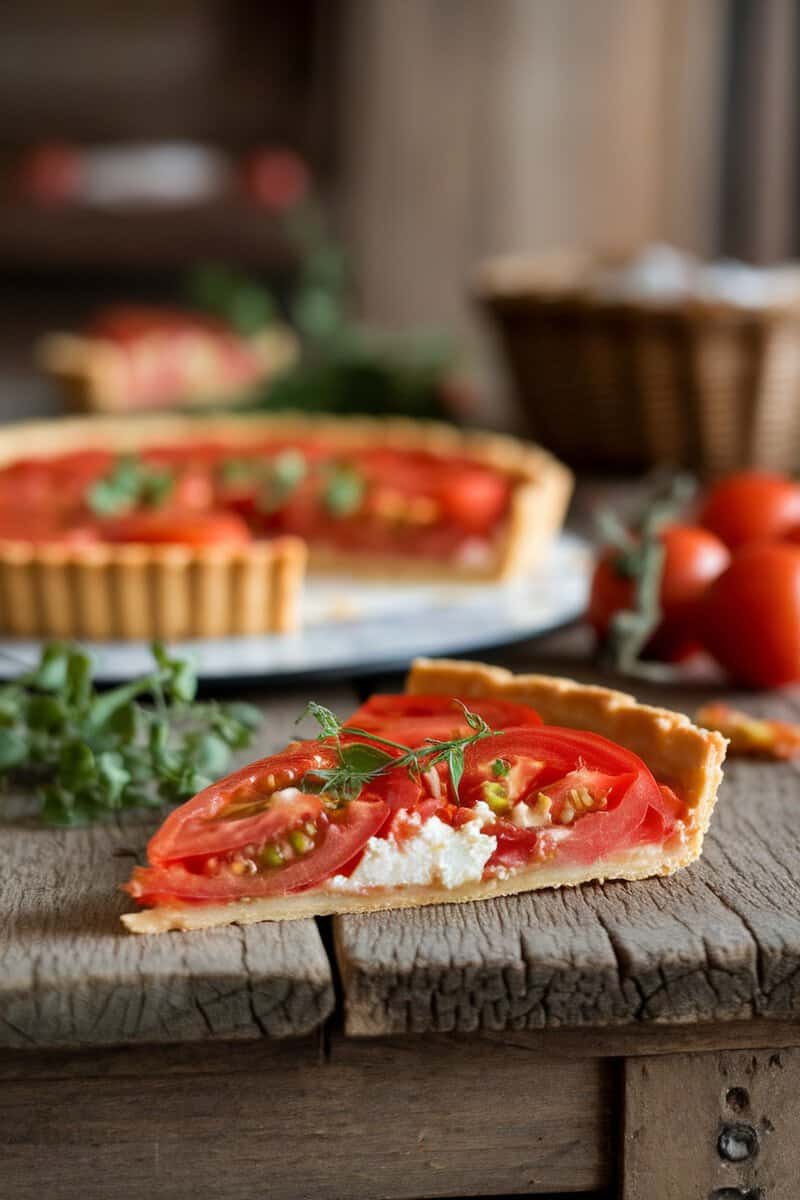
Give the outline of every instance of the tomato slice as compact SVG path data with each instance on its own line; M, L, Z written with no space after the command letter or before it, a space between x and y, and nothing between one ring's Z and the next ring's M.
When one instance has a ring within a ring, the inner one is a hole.
M438 695L407 695L377 694L370 697L349 719L346 724L371 733L381 734L405 745L416 748L429 738L443 740L465 736L472 732L465 718L461 703L484 719L492 729L504 729L515 727L536 727L543 723L534 709L526 705L507 701L490 699L459 699Z
M181 862L165 866L136 868L126 890L140 902L146 904L181 902L223 902L247 896L253 898L288 895L306 890L330 878L353 859L382 825L387 815L387 806L380 801L353 800L324 822L320 838L312 852L275 869L248 875L237 875L226 865L213 875L192 872Z
M290 750L252 763L214 783L172 812L149 842L147 850L149 862L161 866L183 859L228 852L252 843L270 841L307 820L314 820L322 810L319 797L297 791L296 786L309 771L333 767L338 759L333 746L317 742L302 742ZM272 799L277 791L280 798L277 803Z
M659 827L665 828L665 803L657 783L643 761L630 751L596 734L548 726L530 730L512 730L475 743L467 750L461 790L462 802L473 804L483 797L485 783L490 774L492 760L500 759L512 765L517 759L542 760L552 783L581 768L617 778L603 810L585 813L568 826L569 834L558 854L573 861L590 863L607 853L628 847L651 809L655 812ZM541 776L534 781L537 790L547 785Z
M446 472L439 493L439 501L446 516L466 531L477 534L485 533L501 519L507 507L510 493L509 481L498 474L480 466L460 466Z
M227 512L203 511L192 509L159 509L155 510L140 510L119 518L103 522L102 531L106 540L116 542L158 544L207 545L215 544L244 545L252 539L246 522L236 514Z

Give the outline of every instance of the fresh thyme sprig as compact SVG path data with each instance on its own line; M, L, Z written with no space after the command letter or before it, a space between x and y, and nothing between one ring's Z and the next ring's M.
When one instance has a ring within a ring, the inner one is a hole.
M472 734L448 740L426 739L422 746L413 748L358 728L342 724L330 710L311 700L297 722L310 715L321 727L320 740L333 739L336 743L339 762L332 768L313 770L304 782L306 786L315 786L344 801L355 798L364 786L389 769L406 768L415 779L444 761L447 765L453 791L457 801L464 768L464 754L468 747L492 734L492 730L482 718L457 700ZM342 743L342 735L368 740ZM391 754L382 746L399 753Z
M597 518L598 528L605 542L615 549L614 567L620 575L632 581L633 591L631 607L613 614L600 661L625 674L658 681L672 678L675 670L664 664L642 661L642 654L662 619L660 596L665 558L661 532L686 506L696 492L696 482L690 475L676 474L656 481L655 489L628 527L615 513L602 509Z
M0 686L0 781L19 790L32 790L38 800L40 816L48 823L74 825L96 820L125 809L173 804L186 800L224 772L232 750L247 747L261 719L258 709L243 703L196 702L197 680L190 663L170 656L159 642L151 646L156 668L143 677L102 692L94 690L91 658L76 645L54 642L46 646L37 667Z

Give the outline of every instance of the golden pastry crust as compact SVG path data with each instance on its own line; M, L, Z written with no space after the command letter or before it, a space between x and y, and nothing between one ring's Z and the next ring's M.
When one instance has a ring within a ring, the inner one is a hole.
M697 727L683 714L640 704L626 693L545 675L515 675L504 669L473 662L419 659L414 662L406 684L406 692L476 698L501 698L535 706L546 723L598 733L622 745L642 757L661 783L671 784L686 804L685 826L662 847L640 846L587 865L537 864L506 879L495 878L449 890L436 887L417 887L371 894L311 892L287 897L233 902L221 905L185 905L157 908L124 915L121 920L131 932L146 933L203 928L223 924L278 920L472 901L507 896L544 888L618 879L635 880L657 875L669 875L698 858L716 799L727 742L721 735Z
M308 551L301 539L288 537L243 547L39 546L20 540L0 542L0 630L19 636L89 637L94 639L215 636L289 631L299 625L299 599ZM312 550L313 567L368 578L506 579L527 569L561 527L572 488L572 474L541 448L504 436L403 419L309 417L291 415L195 417L176 415L83 418L20 424L0 431L0 467L20 457L55 455L79 449L111 449L119 453L134 452L160 443L216 440L235 449L261 437L317 437L349 451L379 445L466 456L502 472L514 481L509 516L492 558L475 566Z

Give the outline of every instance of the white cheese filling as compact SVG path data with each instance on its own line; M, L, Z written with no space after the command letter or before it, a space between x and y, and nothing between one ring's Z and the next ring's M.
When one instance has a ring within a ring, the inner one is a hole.
M362 892L368 889L438 885L451 890L467 883L480 881L487 863L496 848L496 838L482 833L482 826L494 817L486 804L475 805L473 817L457 830L434 816L422 824L417 814L408 817L410 827L418 826L418 831L398 842L393 836L384 838L372 837L367 844L360 862L350 877L334 876L326 884L326 890L337 892Z

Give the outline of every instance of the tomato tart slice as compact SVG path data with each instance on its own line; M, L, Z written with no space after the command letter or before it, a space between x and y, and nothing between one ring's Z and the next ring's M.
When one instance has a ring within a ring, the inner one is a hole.
M726 742L719 734L699 729L679 714L640 705L624 694L543 676L519 676L478 664L422 660L413 665L406 696L375 696L342 724L329 711L310 705L321 726L320 738L297 743L220 781L171 814L148 845L149 866L136 868L126 889L144 909L121 918L130 930L140 933L484 899L549 887L671 873L699 856L716 797Z
M232 400L290 366L298 356L297 339L287 326L268 326L247 337L221 321L201 313L149 306L119 306L99 312L82 335L59 333L46 336L39 345L39 360L44 369L62 384L76 406L92 411L111 413L216 404L223 398Z
M299 625L300 590L307 558L311 570L363 578L460 581L501 580L523 574L559 530L571 492L572 475L544 450L510 437L409 420L258 415L214 417L150 416L133 418L87 418L13 426L0 431L0 630L14 635L105 638L168 638L283 632Z

